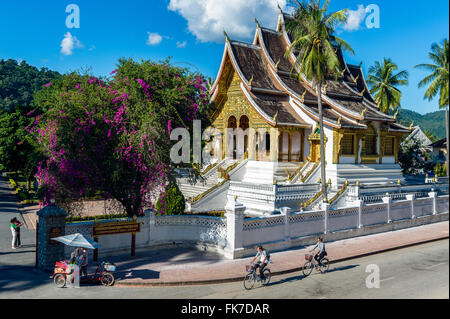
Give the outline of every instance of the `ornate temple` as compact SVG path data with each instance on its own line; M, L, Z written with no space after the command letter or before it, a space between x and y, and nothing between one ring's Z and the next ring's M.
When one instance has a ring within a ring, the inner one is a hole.
M300 192L305 196L300 200L294 200L285 205L299 205L316 193L314 189L307 189L311 185L317 185L320 178L320 147L317 93L308 80L299 81L296 71L294 52L287 58L285 53L292 40L285 28L285 21L291 17L280 11L276 31L262 27L256 22L256 30L252 44L229 39L225 32L225 46L219 71L211 90L212 101L217 106L212 118L213 127L222 133L222 138L211 142L211 153L214 157L213 161L205 164L202 174L204 178L202 185L181 187L193 205L221 190L229 196L249 197L248 205L261 210L250 194L256 185L285 186L303 185ZM326 176L330 189L338 190L344 184L388 185L400 183L403 179L397 156L401 137L412 130L397 123L395 116L390 116L380 111L369 91L360 65L347 64L341 51L337 49L342 71L338 79L327 81L320 93L322 99L325 148ZM261 196L268 196L273 191L253 190ZM218 204L210 206L206 205L204 209L219 208ZM240 135L235 132L239 128L245 133Z

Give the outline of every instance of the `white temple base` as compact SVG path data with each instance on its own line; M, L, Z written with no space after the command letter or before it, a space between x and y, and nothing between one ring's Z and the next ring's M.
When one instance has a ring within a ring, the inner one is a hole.
M328 181L329 177L334 185L343 185L347 179L350 184L355 184L358 180L361 185L373 185L396 184L398 180L404 182L404 177L400 165L396 164L329 164L326 168L326 177Z
M273 181L275 176L276 166L277 162L270 162L249 160L246 165L246 170L243 177L240 181L246 183L250 183L262 185L273 185Z

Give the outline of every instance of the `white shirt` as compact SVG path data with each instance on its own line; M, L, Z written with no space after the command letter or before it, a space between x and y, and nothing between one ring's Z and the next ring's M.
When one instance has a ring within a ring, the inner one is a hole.
M266 258L265 262L268 263L269 261L269 259L267 257L267 253L264 249L261 254L260 252L257 253L257 257L260 257L260 262L264 262L265 257Z

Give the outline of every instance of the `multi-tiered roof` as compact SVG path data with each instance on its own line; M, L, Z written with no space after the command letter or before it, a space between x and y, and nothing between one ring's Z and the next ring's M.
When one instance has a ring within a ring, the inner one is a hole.
M301 83L295 74L295 52L285 58L285 53L292 41L285 28L285 20L293 18L289 15L280 13L276 30L264 28L257 25L253 43L246 43L230 40L226 35L226 43L221 65L216 80L211 89L212 98L213 102L218 95L223 71L230 63L240 78L242 91L248 101L263 118L272 126L287 125L304 127L309 126L303 118L308 117L319 122L317 98L317 93L308 80L304 79ZM400 132L409 133L409 129L396 123L396 118L380 111L369 91L360 65L352 65L345 62L342 52L338 48L337 52L343 72L338 80L328 80L322 91L324 125L338 129L366 129L368 121L375 121L382 122L385 129L391 132Z

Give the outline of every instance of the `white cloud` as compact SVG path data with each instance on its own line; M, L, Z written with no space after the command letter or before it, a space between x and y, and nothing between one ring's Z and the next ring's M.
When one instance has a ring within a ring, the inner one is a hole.
M162 36L161 36L157 33L153 33L147 32L148 34L148 38L146 44L149 45L158 45L162 40Z
M270 28L275 28L277 23L278 15L279 11L277 5L279 2L280 7L285 9L287 0L227 0L223 1L213 0L170 0L168 7L169 10L177 12L187 20L188 24L188 29L196 38L202 42L207 42L211 41L220 43L224 41L223 28L232 39L252 40L256 26L254 20L255 16L261 25Z
M348 10L347 17L347 22L343 25L343 29L347 31L356 31L360 29L363 22L366 16L366 10L364 6L362 5L358 5L358 9L356 10Z
M60 46L61 46L61 50L60 52L65 55L72 55L75 48L82 48L83 44L74 36L72 36L70 32L67 32L64 36L64 38L61 43Z
M187 44L187 42L185 41L181 42L177 41L176 43L176 47L179 48L185 48Z

